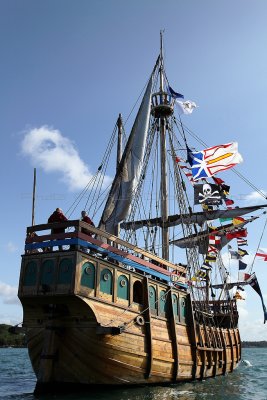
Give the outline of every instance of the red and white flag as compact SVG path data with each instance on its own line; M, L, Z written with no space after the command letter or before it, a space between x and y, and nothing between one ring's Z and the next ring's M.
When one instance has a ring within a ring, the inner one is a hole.
M240 282L247 281L251 276L252 275L244 272L240 272L239 270L238 275L238 279Z
M178 163L178 164L180 168L187 177L192 185L194 185L194 181L191 169L191 167L187 165L186 161L181 158L177 156L175 158L175 162Z
M214 235L209 235L209 244L212 245L219 245L221 240L220 236Z
M204 178L210 177L216 174L220 171L226 170L233 167L237 164L243 161L242 157L238 151L238 142L232 142L226 144L214 146L200 151L193 151L189 149L188 156L188 160L192 168L193 177L195 181L199 179Z
M261 258L262 261L267 261L267 254L264 250L260 249L258 249L258 252L256 254L257 257Z

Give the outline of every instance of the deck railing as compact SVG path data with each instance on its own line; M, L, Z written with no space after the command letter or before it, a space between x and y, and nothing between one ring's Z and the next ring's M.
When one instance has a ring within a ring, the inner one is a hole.
M147 273L151 272L154 276L169 281L181 282L185 277L186 267L172 263L148 252L117 237L107 232L94 227L82 221L75 220L58 223L51 223L32 226L27 228L27 234L25 244L25 253L30 255L33 251L41 253L51 251L57 247L65 251L81 250L86 252L91 251L108 257L116 261L121 262ZM58 233L54 233L55 229Z
M205 301L194 301L193 304L193 309L199 312L201 312L212 315L212 316L221 315L237 314L238 313L237 309L236 300L217 300L213 301L209 301L208 303Z

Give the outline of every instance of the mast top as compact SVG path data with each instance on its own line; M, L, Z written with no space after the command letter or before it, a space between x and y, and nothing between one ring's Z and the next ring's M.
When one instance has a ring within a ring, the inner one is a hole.
M152 115L156 118L164 118L168 117L172 115L174 110L174 103L173 99L169 93L164 90L164 69L163 46L163 36L164 30L160 30L160 65L159 69L160 75L160 79L159 92L152 94L152 107L151 111Z
M160 34L160 92L163 92L163 82L164 74L163 57L163 32L161 29Z

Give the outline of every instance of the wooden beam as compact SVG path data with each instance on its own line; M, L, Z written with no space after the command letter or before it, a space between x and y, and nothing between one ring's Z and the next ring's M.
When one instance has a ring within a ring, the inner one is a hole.
M167 306L168 318L170 326L171 338L173 352L174 364L173 372L172 376L174 381L177 381L179 373L179 350L178 339L176 329L176 323L175 316L173 308L172 295L172 290L170 289L167 296ZM177 296L177 301L179 301L178 297Z
M231 331L233 331L228 328L227 330L229 338L231 350L231 367L230 371L232 372L234 369L234 355L233 342L231 332Z
M223 375L225 375L227 371L227 366L228 358L227 351L227 347L225 339L224 329L222 328L220 328L220 330L222 341L224 353L224 360Z
M144 311L146 325L145 323L145 333L146 331L145 339L147 342L147 363L145 377L147 380L150 377L153 365L153 343L152 339L151 318L151 313L149 299L149 282L147 277L146 277L144 283L145 281L144 288L144 303L145 313Z

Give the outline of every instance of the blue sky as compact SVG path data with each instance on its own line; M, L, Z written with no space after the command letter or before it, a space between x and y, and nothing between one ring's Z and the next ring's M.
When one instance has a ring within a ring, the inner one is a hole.
M23 251L26 227L31 223L31 199L33 167L37 167L36 223L43 223L57 206L67 210L83 183L97 169L119 113L127 117L147 80L159 52L159 30L165 28L165 62L168 78L173 88L197 103L198 107L191 116L184 116L184 123L210 146L235 140L239 142L239 150L245 160L237 169L259 189L266 190L265 163L267 119L266 108L267 78L267 2L263 0L208 1L152 0L111 0L74 1L64 0L2 0L0 4L0 43L1 59L0 66L1 88L0 94L1 168L2 193L1 200L1 218L2 224L0 290L0 323L16 323L22 321L22 310L16 297L20 266L20 256ZM267 339L267 328L263 324L262 310L259 297L248 287L246 301L240 303L240 328L243 339ZM58 158L36 159L33 154L40 151L40 143L27 142L29 133L41 128L60 144L61 152L57 153ZM253 189L228 170L220 176L231 185L231 194L237 205L248 205L248 196L259 202L253 194ZM265 222L262 218L254 227L249 227L248 250L252 259ZM267 265L261 260L254 265L267 304ZM267 249L267 232L260 246ZM61 156L65 167L60 167L57 162Z

